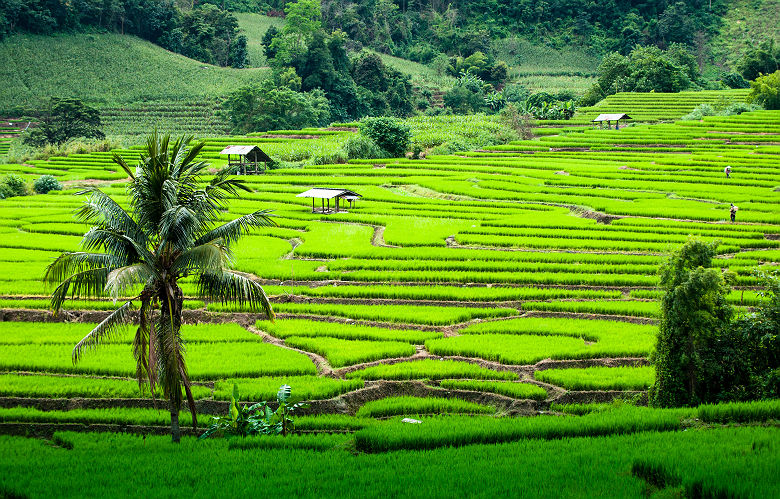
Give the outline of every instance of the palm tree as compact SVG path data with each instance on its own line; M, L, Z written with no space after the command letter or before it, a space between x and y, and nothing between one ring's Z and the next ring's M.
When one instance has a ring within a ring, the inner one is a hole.
M219 226L219 219L228 199L249 188L223 170L207 183L200 180L209 164L195 161L204 144L199 143L189 147L192 137L182 137L172 143L169 135L161 136L155 131L148 139L137 166L132 169L121 156L115 154L113 159L131 178L127 188L130 204L129 212L96 187L81 192L90 195L76 215L78 219L94 226L82 237L81 251L63 253L47 269L44 281L55 286L50 305L56 314L69 295L72 299L109 296L115 300L131 296L79 342L72 351L73 362L77 363L84 353L114 335L133 320L134 301L139 302L138 323L133 343L137 379L142 390L147 384L153 398L158 384L169 403L172 440L177 443L180 438L178 416L183 400L182 387L193 418L193 427L197 427L195 407L184 357L185 349L181 334L183 293L177 281L189 276L197 283L198 295L206 300L246 305L273 318L271 306L261 286L252 280L230 270L232 244L257 227L276 225L266 210L256 211Z

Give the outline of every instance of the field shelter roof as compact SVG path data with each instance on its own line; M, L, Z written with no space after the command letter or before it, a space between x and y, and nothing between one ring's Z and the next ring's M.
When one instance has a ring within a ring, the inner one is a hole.
M338 188L312 188L296 196L296 197L330 199L350 196L353 200L362 197L361 195L351 190Z
M624 113L616 113L612 114L601 114L591 122L615 121L623 119L631 119L631 117Z
M222 155L239 155L244 156L253 161L267 162L273 160L256 145L229 145L219 153Z

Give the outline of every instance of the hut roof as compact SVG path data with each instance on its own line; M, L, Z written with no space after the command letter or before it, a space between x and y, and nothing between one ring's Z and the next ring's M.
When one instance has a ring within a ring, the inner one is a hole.
M623 119L631 119L631 117L624 113L615 113L611 114L601 114L591 122L615 121Z
M313 188L295 196L298 197L328 199L348 196L356 199L363 196L355 192L347 189L335 188Z
M273 160L256 145L229 145L219 153L222 155L233 155L233 154L245 156L252 161L258 161L265 162Z

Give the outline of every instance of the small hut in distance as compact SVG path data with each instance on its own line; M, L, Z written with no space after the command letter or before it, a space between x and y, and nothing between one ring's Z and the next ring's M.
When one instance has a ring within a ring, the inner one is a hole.
M318 213L326 214L339 213L343 205L341 202L345 201L349 202L350 209L357 200L363 196L351 190L339 188L311 188L295 197L312 198L312 213ZM315 205L315 199L321 199L321 208L318 209ZM332 208L330 202L332 198L334 202Z
M591 122L602 124L606 122L608 129L611 129L611 122L615 120L615 129L618 130L620 120L633 119L625 113L615 113L611 114L601 114Z
M266 170L268 162L273 160L256 145L229 145L219 153L228 156L228 167L238 174L246 174L250 173L257 174ZM259 166L262 162L262 167Z

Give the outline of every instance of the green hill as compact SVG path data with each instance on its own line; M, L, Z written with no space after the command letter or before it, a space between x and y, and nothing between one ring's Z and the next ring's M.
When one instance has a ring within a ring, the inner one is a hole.
M34 106L51 95L77 97L94 104L106 106L150 100L171 100L175 101L212 98L229 93L233 89L265 77L269 72L264 69L233 69L208 65L165 50L153 44L131 36L115 34L80 34L48 36L26 35L13 36L0 43L0 81L4 82L0 89L0 109L7 112L22 106Z
M240 28L247 37L248 42L247 45L251 67L263 67L267 66L267 62L263 50L262 38L270 27L274 26L279 29L283 26L284 20L280 18L250 13L234 13Z
M780 24L780 0L734 0L724 16L720 31L711 41L712 58L717 65L724 65L733 70L736 63L743 54L747 48L757 45L763 40L773 37L779 42L778 31Z

